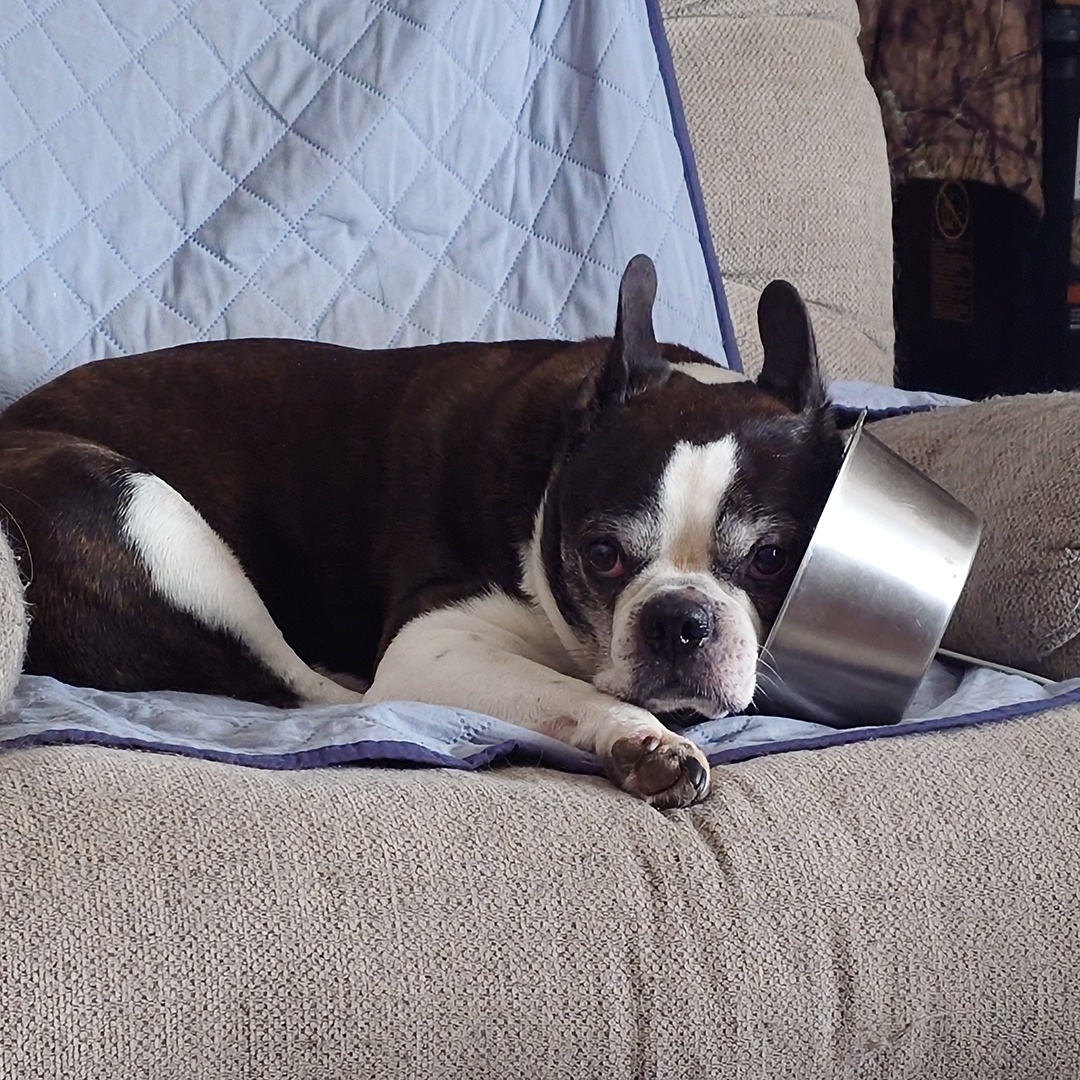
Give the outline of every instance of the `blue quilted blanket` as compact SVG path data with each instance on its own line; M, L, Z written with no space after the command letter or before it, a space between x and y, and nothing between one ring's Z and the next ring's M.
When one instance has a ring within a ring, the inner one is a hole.
M577 772L599 772L595 757L494 717L411 702L282 710L219 698L179 693L121 694L71 687L45 677L23 676L9 712L0 716L0 747L82 743L173 752L225 762L274 769L292 769L347 764L400 764L474 768L509 759ZM1026 715L1080 699L1080 680L1045 686L1017 675L934 663L905 721L895 726L832 730L815 724L772 716L736 716L700 724L685 731L716 764L789 750L817 748L867 739L928 732Z
M7 4L0 18L0 400L9 401L68 367L87 360L211 338L284 335L368 347L523 337L583 338L612 331L619 275L630 256L645 251L658 266L657 332L661 340L676 340L738 366L656 0L68 0L62 4Z

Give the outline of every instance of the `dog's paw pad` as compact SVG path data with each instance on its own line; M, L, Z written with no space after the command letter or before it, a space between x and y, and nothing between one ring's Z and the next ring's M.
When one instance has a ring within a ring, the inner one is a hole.
M625 737L614 742L604 764L612 780L622 789L643 799L657 808L672 808L689 806L704 799L709 790L710 776L708 763L700 749L683 737L670 732L662 736L652 734Z

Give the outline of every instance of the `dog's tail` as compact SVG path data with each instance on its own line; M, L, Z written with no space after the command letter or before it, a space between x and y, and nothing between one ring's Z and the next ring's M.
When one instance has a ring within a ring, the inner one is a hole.
M24 586L16 560L4 529L0 527L0 708L5 708L9 702L22 669L26 648L28 628L28 614L24 594Z

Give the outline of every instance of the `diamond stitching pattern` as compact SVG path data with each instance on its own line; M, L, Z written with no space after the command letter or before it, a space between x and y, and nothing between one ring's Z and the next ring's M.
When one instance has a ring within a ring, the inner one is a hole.
M141 0L135 7L117 0L13 0L0 20L0 104L11 104L0 137L0 218L10 218L0 271L0 400L8 401L78 362L198 339L273 334L330 340L363 347L522 336L581 337L610 331L619 274L628 256L643 249L659 263L658 334L724 360L724 346L643 0ZM78 52L88 34L102 46ZM28 75L38 76L32 100L26 91Z

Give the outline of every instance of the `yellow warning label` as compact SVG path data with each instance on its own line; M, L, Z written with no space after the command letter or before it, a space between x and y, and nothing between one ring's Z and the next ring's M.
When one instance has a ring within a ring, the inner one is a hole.
M933 320L971 324L974 318L974 281L973 246L970 234L971 210L967 191L961 183L947 180L938 188L934 203L934 228L930 244L930 315Z
M960 182L948 181L939 187L935 200L935 221L939 235L948 240L960 239L967 231L971 218L970 203L966 189Z

